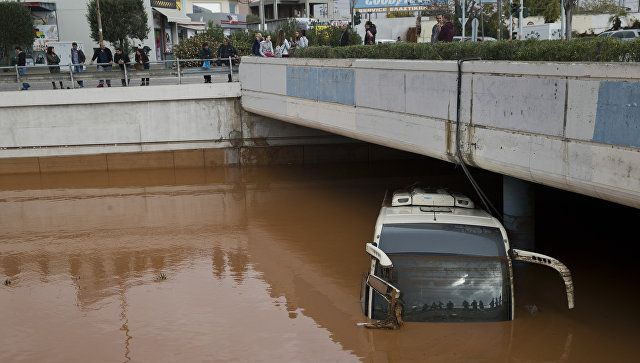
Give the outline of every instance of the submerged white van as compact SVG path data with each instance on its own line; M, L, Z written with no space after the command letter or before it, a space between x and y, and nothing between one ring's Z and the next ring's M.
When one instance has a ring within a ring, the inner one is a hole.
M565 284L569 310L574 307L573 285L570 270L563 264L554 258L537 253L510 248L506 230L498 220L482 209L476 209L471 199L459 193L452 193L446 190L411 189L387 192L376 223L373 242L367 243L365 250L371 257L370 271L362 280L361 302L364 315L378 322L362 324L368 327L395 329L402 325L403 321L418 322L478 322L511 320L514 316L513 273L512 261L516 260L545 265L559 272Z

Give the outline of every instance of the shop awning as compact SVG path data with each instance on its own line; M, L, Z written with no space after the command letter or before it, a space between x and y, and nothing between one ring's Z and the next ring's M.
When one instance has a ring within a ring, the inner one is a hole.
M198 31L202 31L206 29L206 25L203 23L194 22L190 23L178 23L178 25L179 27L189 29Z
M179 10L174 9L170 9L154 7L152 9L160 13L166 17L168 22L179 23L183 23L187 24L191 23L191 19L185 15Z

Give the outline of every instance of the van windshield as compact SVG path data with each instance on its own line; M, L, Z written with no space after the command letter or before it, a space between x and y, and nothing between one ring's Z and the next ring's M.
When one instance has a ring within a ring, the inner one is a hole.
M495 321L510 320L511 311L510 296L510 279L504 241L499 228L457 224L415 223L417 224L385 224L382 229L379 246L390 258L395 269L394 281L388 281L400 289L404 308L403 319L407 321ZM373 317L379 319L386 317L386 301L374 292L373 307ZM380 276L379 268L375 275Z
M511 309L510 300L510 285L506 257L483 257L407 254L389 254L398 276L392 283L400 289L403 306L403 319L410 322L431 321L499 321L510 320ZM386 316L387 302L374 291L373 308L373 318L383 320Z

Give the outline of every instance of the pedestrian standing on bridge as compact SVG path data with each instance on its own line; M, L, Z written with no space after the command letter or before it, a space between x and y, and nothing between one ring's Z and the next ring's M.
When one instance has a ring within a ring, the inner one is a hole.
M110 72L112 69L113 57L112 53L104 44L104 42L101 42L99 48L95 51L90 64L97 60L97 70L100 72ZM101 88L104 87L105 80L101 79L97 87ZM106 78L107 87L111 87L111 80Z
M264 40L260 43L260 55L263 57L274 57L274 53L273 46L271 40L271 36L267 35Z
M291 46L285 35L284 29L280 29L278 33L277 42L276 53L276 57L281 57L288 58L289 56L289 50Z
M143 48L137 48L135 52L135 57L134 59L136 64L135 65L136 70L149 70L150 66L149 58ZM141 86L149 86L149 78L141 78Z
M236 50L230 43L229 38L225 37L222 44L218 47L217 55L219 59L216 62L218 66L226 65L230 67L230 72L228 75L228 82L232 82L232 77L231 72L233 65L237 59L237 54Z
M347 25L344 25L343 28L339 42L340 47L341 46L345 46L349 45L350 40L349 37L350 37L349 33L349 29Z
M73 73L80 73L84 71L84 65L86 58L82 50L78 49L78 46L76 42L72 42L71 58ZM83 80L78 80L77 83L82 89L85 86Z
M442 26L438 35L438 41L445 42L452 42L455 34L455 30L452 22L452 18L450 14L444 14L443 19L444 17L444 22Z
M46 61L49 66L49 70L51 74L60 74L60 69L59 65L60 63L60 59L58 55L54 51L54 47L48 46L46 53ZM62 80L59 79L60 89L64 89ZM55 81L52 81L53 89L57 89Z
M210 70L211 66L212 52L209 46L206 42L202 44L202 48L199 53L199 58L203 60L202 66L203 70ZM205 74L204 77L204 83L212 83L210 74Z
M255 56L262 56L260 53L260 45L263 38L261 33L256 33L255 36L255 38L253 42L251 50L251 54Z
M15 50L17 58L18 73L21 77L27 74L26 61L26 55L22 49L21 47L17 46L16 45ZM24 82L23 81L21 90L27 90L30 88L30 84L26 82Z
M441 28L443 24L443 16L442 14L438 14L437 16L436 14L436 23L433 27L432 30L431 39L431 43L435 43L438 42L438 37L441 30Z
M306 30L302 29L300 31L300 35L298 38L298 32L296 32L297 42L297 47L301 49L309 47L308 46L309 42L306 36Z
M116 53L114 57L114 62L118 64L122 72L124 78L121 79L122 86L125 87L129 84L129 78L127 74L125 77L125 68L128 68L130 61L128 54L124 53L124 52L123 48L117 48Z

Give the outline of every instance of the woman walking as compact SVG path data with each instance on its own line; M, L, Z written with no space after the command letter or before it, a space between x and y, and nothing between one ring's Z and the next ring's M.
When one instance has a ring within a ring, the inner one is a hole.
M60 69L59 65L60 63L60 59L54 51L54 47L48 46L46 53L46 61L49 66L49 70L51 74L60 74ZM60 79L59 83L60 85L60 89L64 89L63 83ZM57 89L55 81L52 81L53 89Z

